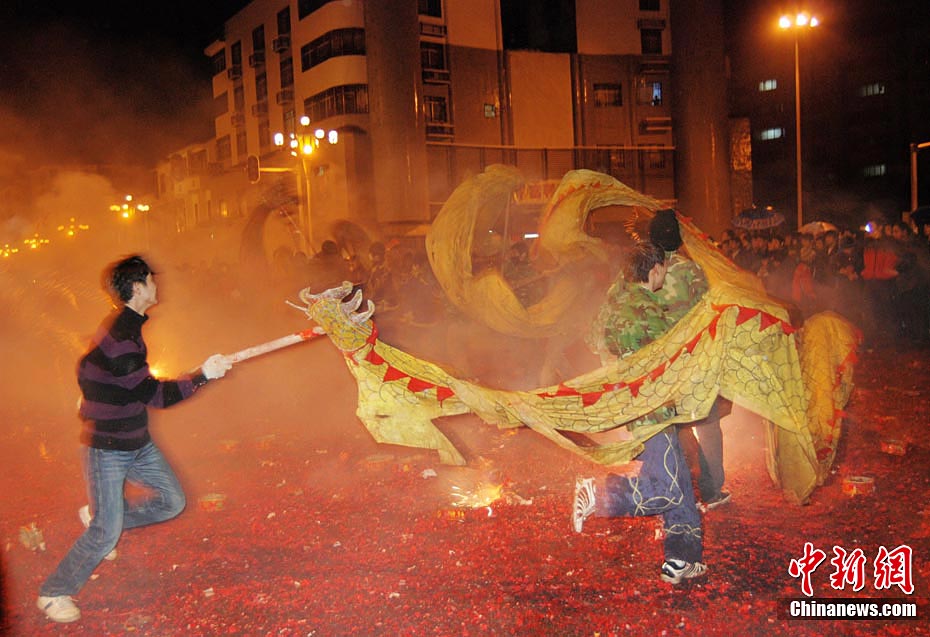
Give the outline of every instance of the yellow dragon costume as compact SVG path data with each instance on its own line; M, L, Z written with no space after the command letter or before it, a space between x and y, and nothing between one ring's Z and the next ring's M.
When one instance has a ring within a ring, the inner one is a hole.
M840 433L844 409L851 392L858 331L833 312L814 315L799 330L791 325L785 308L767 296L758 278L734 266L690 220L678 215L682 238L691 257L704 269L710 291L662 337L629 356L559 384L530 391L503 391L456 378L439 366L383 343L372 320L373 304L360 313L361 292L348 301L351 283L315 295L309 288L299 292L308 317L317 323L341 351L359 387L357 415L377 441L437 450L443 463L465 464L463 456L432 422L434 418L471 412L499 427L527 426L564 448L605 465L624 464L640 453L643 441L674 422L689 422L705 417L719 394L770 420L769 473L790 500L802 503L829 472ZM604 258L604 246L582 229L590 211L604 205L632 206L649 214L665 206L604 174L583 170L567 173L542 215L539 244L558 264L548 294L536 305L524 309L498 271L471 272L471 238L498 215L522 180L515 169L497 165L463 183L449 199L431 227L426 243L433 270L447 295L459 308L504 333L525 336L551 335L559 330L579 294L571 279L573 261ZM616 429L671 402L678 414L663 422L636 428L630 439L581 447L560 432L594 434Z

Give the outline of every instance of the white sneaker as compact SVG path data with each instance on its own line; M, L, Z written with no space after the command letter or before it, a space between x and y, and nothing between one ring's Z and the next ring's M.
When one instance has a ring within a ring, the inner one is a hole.
M78 514L81 521L86 529L90 526L92 518L89 511L89 505L84 505L79 509ZM113 548L104 558L105 560L112 561L118 558L117 548Z
M595 479L593 478L576 478L573 505L572 518L573 528L576 533L581 533L585 520L595 512Z
M73 622L80 619L81 615L80 611L73 601L71 597L66 595L48 597L44 596L39 596L37 600L37 607L44 612L48 619L56 622L63 623Z
M706 572L707 568L705 564L700 562L696 562L692 563L681 560L669 559L664 562L661 568L660 577L663 581L673 584L678 584L684 579L690 579L703 576Z

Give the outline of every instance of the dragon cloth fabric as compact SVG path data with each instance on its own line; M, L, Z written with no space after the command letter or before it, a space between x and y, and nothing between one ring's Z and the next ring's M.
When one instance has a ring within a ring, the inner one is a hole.
M631 355L558 384L529 391L510 391L486 387L455 377L436 364L414 356L383 342L372 319L373 303L359 313L362 298L350 282L316 294L307 288L299 292L308 317L317 323L341 352L358 385L358 417L377 441L436 450L443 463L464 464L466 459L431 421L437 417L473 413L486 422L504 428L526 426L564 448L607 466L627 463L642 451L642 442L674 422L691 422L706 416L719 394L769 420L768 469L789 500L802 503L830 471L850 393L859 332L836 313L812 315L799 329L791 324L786 309L767 295L757 277L733 265L689 219L677 213L685 248L708 276L709 290L689 312L661 337ZM509 333L552 333L572 299L570 281L556 281L547 297L530 309L512 301L513 292L491 272L478 282L461 254L462 233L474 233L475 220L499 202L502 208L520 179L514 169L498 166L461 184L433 223L427 245L433 268L447 295L462 308L480 308L484 322ZM591 208L608 205L636 206L648 215L665 206L606 175L589 171L573 171L565 175L548 206L541 225L540 244L562 259L598 257L603 247L580 230ZM616 430L663 406L676 407L664 421L634 428L625 438L582 447L560 432L594 434Z

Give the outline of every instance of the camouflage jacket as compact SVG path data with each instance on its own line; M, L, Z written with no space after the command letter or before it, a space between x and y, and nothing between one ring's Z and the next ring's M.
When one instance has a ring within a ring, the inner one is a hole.
M607 299L599 314L603 327L603 348L615 356L623 357L639 349L662 335L672 324L667 317L662 304L656 294L641 285L619 280L611 289Z
M659 301L664 307L669 326L681 319L697 302L708 291L708 281L703 271L695 262L676 251L667 253L668 270L662 287L655 294Z

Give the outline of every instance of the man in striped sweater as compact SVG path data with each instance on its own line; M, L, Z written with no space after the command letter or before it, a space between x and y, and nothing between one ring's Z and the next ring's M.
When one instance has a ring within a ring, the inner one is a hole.
M176 476L149 434L147 407L166 408L189 397L210 380L223 377L232 364L219 353L207 359L198 372L175 380L158 380L151 375L141 328L148 319L146 311L157 303L157 289L152 270L142 258L133 256L114 264L108 272L107 282L123 308L104 322L95 337L90 350L79 362L78 380L82 393L80 416L83 421L84 469L90 504L78 512L86 529L41 588L37 604L50 620L70 623L80 618L80 611L71 598L82 588L102 559L115 559L115 548L123 530L160 522L176 517L186 507L185 495ZM126 480L146 487L153 494L146 500L129 505L123 497Z

